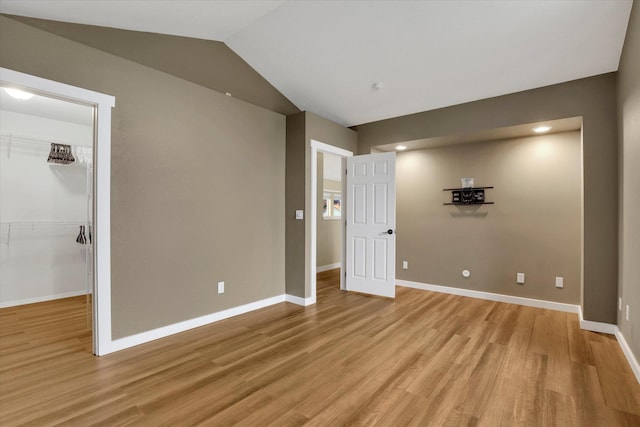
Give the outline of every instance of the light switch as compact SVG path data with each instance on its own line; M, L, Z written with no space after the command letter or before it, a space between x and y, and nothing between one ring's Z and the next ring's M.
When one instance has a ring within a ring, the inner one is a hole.
M303 210L296 210L295 212L295 216L296 220L301 220L305 217L304 216Z

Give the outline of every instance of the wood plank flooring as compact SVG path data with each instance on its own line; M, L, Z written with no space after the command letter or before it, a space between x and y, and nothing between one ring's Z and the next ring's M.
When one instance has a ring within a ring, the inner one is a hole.
M86 323L86 299L81 297L0 310L0 425L147 426L304 426L372 425L387 426L640 426L640 389L614 337L580 330L577 315L398 287L395 301L339 291L336 270L318 275L318 304L305 308L283 303L99 358L91 356L91 335Z

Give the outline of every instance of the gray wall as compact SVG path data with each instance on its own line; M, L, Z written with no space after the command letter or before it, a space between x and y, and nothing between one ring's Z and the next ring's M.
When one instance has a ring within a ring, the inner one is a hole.
M310 270L309 259L311 226L308 220L308 214L311 205L310 190L311 181L310 170L310 140L315 140L356 153L357 147L357 133L349 129L309 112L303 112L293 115L287 116L287 162L286 181L287 185L286 198L286 293L292 295L300 297L310 297L309 274ZM295 209L305 209L305 219L301 221L295 219Z
M133 61L223 93L230 92L234 97L285 115L297 113L299 109L286 98L223 42L136 31L61 22L16 16L10 16L14 19L55 34Z
M557 134L450 146L398 153L397 160L397 257L396 275L398 279L574 304L580 303L580 267L581 237L580 223L581 201L581 143L579 131ZM494 201L494 205L444 206L444 202L451 202L451 192L444 192L444 188L460 187L460 177L475 177L475 186L495 186L485 191L486 201ZM525 285L516 284L516 272L525 272ZM564 276L564 289L555 288L555 276ZM467 268L472 275L465 279L460 272ZM402 260L409 261L409 270L402 270Z
M425 112L395 118L358 126L358 149L360 153L368 153L373 146L437 136L452 135L541 121L581 116L583 120L584 250L583 314L587 320L611 323L616 323L616 309L618 262L618 153L616 110L616 74L611 73L589 78Z
M112 312L113 338L119 338L284 293L284 211L285 117L142 65L51 34L5 17L0 17L0 66L116 96L112 127L111 213L112 227ZM226 292L218 296L215 285L220 279L226 282Z
M307 221L307 214L303 220L295 220L295 210L305 210L305 199L306 189L305 185L306 173L305 161L306 147L306 111L286 117L286 206L285 210L286 226L286 293L295 296L305 298L305 273L308 254L305 245L305 225Z
M625 338L635 355L636 359L640 359L640 215L640 19L640 4L634 1L619 70L618 87L618 110L620 127L621 163L621 217L620 240L621 256L619 293L623 302L623 311L618 313L618 324ZM630 305L630 321L626 320L624 310L626 305Z

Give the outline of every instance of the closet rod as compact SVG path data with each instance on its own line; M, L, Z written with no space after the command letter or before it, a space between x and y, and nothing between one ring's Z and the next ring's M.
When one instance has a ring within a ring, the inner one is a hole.
M16 226L27 227L50 226L74 226L85 225L89 222L85 221L4 221L0 222L0 226Z
M41 146L49 146L53 143L60 144L69 145L73 147L80 147L93 148L90 146L84 146L76 144L70 144L63 141L57 140L48 140L17 134L0 131L0 139L4 143L10 144L16 141L22 143L31 144Z
M0 222L0 227L2 239L2 242L8 244L11 239L12 232L17 232L26 230L30 231L49 230L56 230L75 229L82 225L87 225L92 226L91 222L83 221L10 221L8 222Z

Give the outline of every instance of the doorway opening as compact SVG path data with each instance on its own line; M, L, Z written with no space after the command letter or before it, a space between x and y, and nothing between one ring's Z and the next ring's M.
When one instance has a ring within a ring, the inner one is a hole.
M310 223L311 232L310 245L310 266L309 270L310 296L306 301L306 305L316 303L317 296L318 250L318 221L329 221L339 224L339 247L340 259L339 263L332 262L325 268L340 268L340 289L345 290L345 249L344 216L341 212L346 212L346 206L344 198L345 190L345 179L340 179L340 188L336 187L331 191L327 191L327 198L323 197L325 192L319 192L319 176L318 163L319 153L322 157L327 156L335 157L334 161L340 163L340 173L344 178L345 164L345 158L354 156L352 152L311 139L311 160ZM325 199L327 204L326 211L328 216L324 216ZM324 219L333 217L335 219Z
M13 311L18 318L28 309L36 309L25 305L58 300L57 304L47 304L53 311L66 307L75 315L49 316L46 322L48 328L65 328L85 334L92 329L93 257L93 177L94 107L3 86L0 96L0 308L15 307ZM61 318L73 319L58 324Z
M21 297L7 284L3 284L3 291L12 291L6 296L14 302L35 302L40 298L76 293L91 295L88 315L92 333L92 352L97 355L111 353L110 254L110 145L111 111L116 99L110 96L0 67L0 87L23 99L16 98L17 106L10 112L12 129L7 129L3 139L2 156L10 157L12 150L16 161L18 150L31 150L30 154L22 153L22 162L28 162L33 174L33 179L22 180L22 189L15 184L6 192L12 199L11 207L13 211L2 209L3 238L11 239L11 229L26 228L41 237L52 229L64 236L64 244L48 236L46 245L50 247L39 254L47 258L49 274L56 275L60 266L64 272L68 253L55 259L56 251L68 243L66 233L72 230L76 250L80 247L80 253L76 253L75 261L84 254L84 289L68 289L58 287L70 285L62 273L62 280L41 280L49 283L49 288L36 294ZM43 198L48 192L51 199L62 198L62 205L36 211L38 204L45 205ZM57 104L57 111L45 113L41 106L28 105L31 98L42 103ZM88 115L79 123L50 116L57 114L67 114L67 118L75 117L71 111L81 111L80 115ZM40 116L44 121L34 124L33 117ZM43 148L48 155L41 160L39 153ZM25 191L34 186L41 194ZM33 151L42 163L33 161ZM47 177L50 188L44 185ZM46 268L37 274L46 273ZM79 280L73 280L75 286Z

